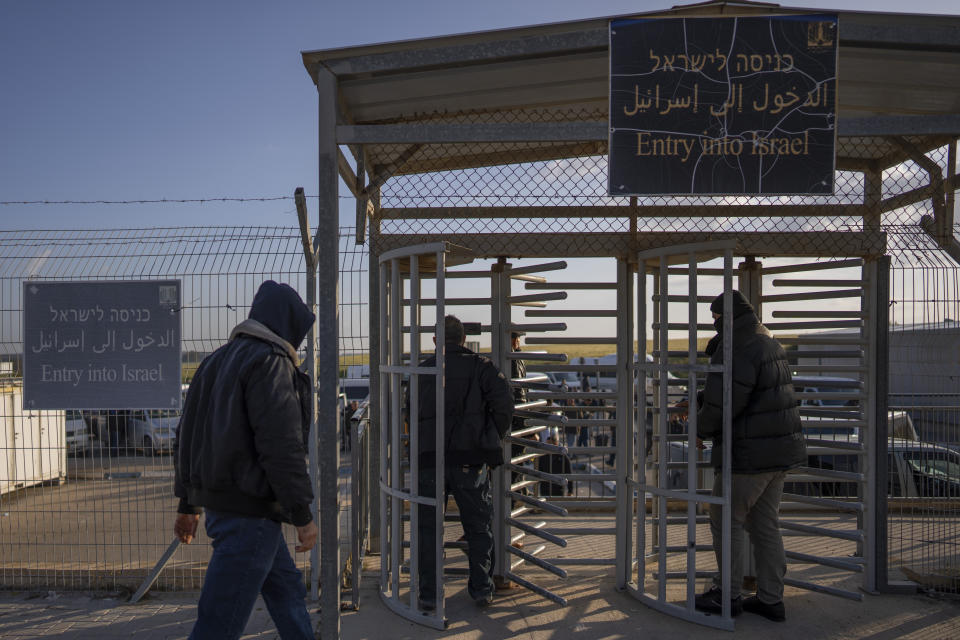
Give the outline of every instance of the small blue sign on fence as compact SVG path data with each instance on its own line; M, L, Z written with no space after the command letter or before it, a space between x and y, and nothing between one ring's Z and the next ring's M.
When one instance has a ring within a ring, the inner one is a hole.
M25 409L179 409L181 405L181 285L179 280L152 280L148 281L25 281L23 287L23 400Z

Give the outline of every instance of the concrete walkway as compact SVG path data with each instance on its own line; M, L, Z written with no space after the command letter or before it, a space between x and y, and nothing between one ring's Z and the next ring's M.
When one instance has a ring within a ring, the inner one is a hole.
M451 637L460 640L481 640L505 638L540 640L627 638L745 638L765 640L780 638L861 638L875 640L906 638L933 640L960 638L960 598L920 596L866 596L863 603L787 588L787 623L774 623L747 613L738 618L734 634L676 620L645 607L627 594L615 592L613 574L594 569L571 571L568 579L548 585L569 600L569 606L562 608L521 589L498 598L487 609L478 609L467 596L462 582L450 584L447 602L448 631L440 632L408 621L393 614L380 602L376 586L377 572L370 567L364 572L359 610L342 614L342 638L407 640ZM49 638L105 640L124 638L157 640L185 638L193 625L198 594L189 592L153 592L136 605L125 604L124 597L70 593L0 592L0 638L6 640ZM243 638L273 638L277 636L264 605L258 603ZM309 607L315 622L320 620L315 603Z

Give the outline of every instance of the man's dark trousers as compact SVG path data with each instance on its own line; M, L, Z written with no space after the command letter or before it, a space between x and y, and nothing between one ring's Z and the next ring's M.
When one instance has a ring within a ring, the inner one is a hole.
M468 593L474 601L494 592L493 580L494 542L492 527L493 510L488 466L484 465L446 466L445 475L446 492L452 493L458 507L464 532L468 545L469 572ZM436 544L434 535L435 511L433 507L419 505L418 510L420 600L432 603L436 598L435 575L436 569L435 560ZM436 468L420 467L418 484L420 496L432 497L436 495Z
M198 607L198 619L190 635L191 640L240 638L258 597L261 595L282 640L312 640L314 635L305 602L306 590L302 574L293 561L287 548L280 523L264 518L251 517L205 509L205 525L214 549L207 571Z

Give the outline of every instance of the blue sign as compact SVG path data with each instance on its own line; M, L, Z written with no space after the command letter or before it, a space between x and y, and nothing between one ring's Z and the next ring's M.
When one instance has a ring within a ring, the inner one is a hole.
M610 69L608 194L612 195L693 194L720 195L833 194L834 188L837 87L837 56L838 24L836 15L795 15L766 17L640 19L618 20L610 23Z
M24 376L23 395L25 409L179 409L181 405L181 347L180 280L158 280L154 281L25 281L23 287Z

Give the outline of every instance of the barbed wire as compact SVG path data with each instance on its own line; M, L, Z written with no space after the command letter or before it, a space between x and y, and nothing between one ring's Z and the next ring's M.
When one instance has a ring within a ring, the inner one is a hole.
M156 204L182 203L187 204L198 204L217 202L238 202L242 203L251 202L294 201L294 196L271 196L269 197L230 197L190 198L175 199L169 198L151 199L115 200L24 200L0 201L0 205L6 206L15 205L92 205L96 204L111 205ZM306 195L305 198L318 199L320 195ZM341 199L350 199L354 196L337 195Z

